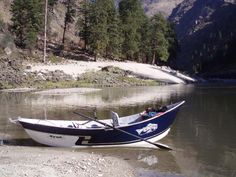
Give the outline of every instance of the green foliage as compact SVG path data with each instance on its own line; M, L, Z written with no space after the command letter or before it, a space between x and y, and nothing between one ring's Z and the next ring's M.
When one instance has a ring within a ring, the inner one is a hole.
M76 23L76 27L79 32L80 33L78 33L82 40L83 38L84 42L84 48L86 51L87 47L90 33L89 28L90 24L89 21L90 21L89 19L91 15L92 11L91 13L92 8L90 6L90 2L89 4L88 0L83 0L81 3L79 10L78 17L78 19Z
M121 52L121 44L123 40L123 39L121 36L121 30L120 25L121 25L118 13L115 6L114 0L108 0L107 5L107 26L107 30L108 40L106 48L106 57L113 58L119 57Z
M161 14L157 14L153 17L149 18L146 16L139 0L121 0L118 9L116 8L114 0L97 0L93 1L87 0L83 0L79 12L79 17L77 23L77 27L80 36L84 41L84 48L92 52L95 57L100 56L108 58L115 58L119 57L124 59L133 60L156 64L162 62L167 62L169 58L174 58L178 50L178 45L173 27Z
M147 63L151 63L150 59L152 55L151 47L150 42L151 38L152 40L151 31L151 25L150 20L146 17L144 20L144 22L141 27L140 34L141 32L141 42L139 48L139 54L140 52L139 56L142 60L142 62Z
M95 57L98 55L104 56L107 44L108 39L107 30L107 21L108 15L106 10L106 0L97 0L97 1L90 5L93 10L93 13L91 14L90 21L90 32L89 41L90 47L94 53Z
M80 37L85 40L85 49L90 50L94 55L96 60L97 55L112 58L119 56L120 52L120 44L121 42L119 26L119 20L118 13L116 9L114 0L102 0L92 1L84 0L81 7L77 24L77 28L80 32L79 33Z
M13 23L12 28L11 28L15 36L15 41L16 43L19 47L32 49L35 46L38 34L41 29L41 27L43 20L42 11L43 13L43 5L41 0L14 0L11 5L11 9L12 17L11 19Z
M151 19L151 34L152 38L150 42L151 42L151 47L153 59L152 62L153 64L158 62L158 60L166 62L169 56L168 49L168 45L169 45L168 41L166 37L167 29L167 23L163 16L160 14L155 14Z
M124 41L122 45L122 52L126 59L134 59L138 55L140 43L141 43L141 27L145 20L145 16L144 11L139 0L121 0L119 4L119 12L121 21L122 31L122 36L124 39Z
M166 38L167 38L169 44L168 46L169 58L168 60L169 64L175 60L177 56L177 54L179 51L180 47L178 43L176 34L174 29L174 25L170 23L168 23L167 26Z

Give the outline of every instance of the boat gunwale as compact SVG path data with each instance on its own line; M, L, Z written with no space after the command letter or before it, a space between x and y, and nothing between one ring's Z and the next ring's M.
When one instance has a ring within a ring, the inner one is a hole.
M88 127L84 128L76 127L63 127L56 125L57 126L53 126L37 123L31 123L23 120L31 120L28 118L23 118L19 117L18 120L21 124L21 122L28 124L41 126L48 127L58 128L63 129L86 130L96 130L113 129L111 128L107 128L106 126L100 127ZM134 126L143 123L151 121L157 118L159 118L176 109L185 103L185 101L181 101L170 105L167 106L170 106L175 104L177 105L170 109L169 109L162 114L153 116L153 117L136 122L135 122L131 124L124 125L120 125L114 128L124 128ZM33 120L44 121L51 121L49 120L35 119ZM73 122L73 120L62 120L64 121ZM102 119L99 121L109 120L111 119ZM52 120L55 121L62 121L60 120ZM132 114L135 115L137 114ZM139 112L138 114L140 114ZM131 114L130 116L132 116ZM125 115L124 117L126 117ZM121 116L120 118L122 118Z

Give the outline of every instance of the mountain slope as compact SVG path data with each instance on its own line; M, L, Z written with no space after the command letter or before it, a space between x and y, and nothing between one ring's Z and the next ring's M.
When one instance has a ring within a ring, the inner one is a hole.
M175 8L172 13L169 19L176 24L176 29L180 43L181 47L181 51L175 64L178 68L192 71L196 72L207 73L219 73L219 70L223 71L235 71L236 65L236 58L235 60L236 52L236 6L235 1L213 0L185 0Z
M143 6L145 11L148 16L152 16L158 12L160 12L166 16L169 16L174 8L184 0L142 0Z

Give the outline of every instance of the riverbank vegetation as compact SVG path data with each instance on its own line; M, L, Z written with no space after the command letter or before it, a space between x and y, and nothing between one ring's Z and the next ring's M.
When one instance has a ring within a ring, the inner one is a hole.
M84 0L77 2L74 0L69 0L62 3L65 9L64 23L63 32L61 38L61 42L54 44L54 48L50 51L56 55L65 55L65 50L69 50L72 53L80 52L94 57L95 62L98 57L119 60L129 60L147 63L157 64L162 62L166 63L175 57L177 52L178 46L173 26L160 14L157 14L150 18L145 15L144 10L139 0L122 0L116 5L116 0L95 0L97 1ZM42 1L38 0L13 0L11 7L11 20L12 24L10 28L15 40L15 44L22 49L36 50L41 48L40 44L42 37L44 11L43 9L44 5ZM70 43L66 37L66 32L72 27L71 23L75 23L74 28L75 35L79 36L81 40L79 44L74 44L68 47L68 43ZM53 9L56 4L60 2L56 0L49 0L49 20L53 14ZM48 38L52 38L51 34L48 30Z
M99 58L120 61L133 61L152 64L168 63L176 54L178 47L173 27L161 14L157 14L152 17L147 17L139 0L122 0L118 2L114 0L98 0L94 1L86 0L77 1L73 0L64 1L52 0L48 0L48 7L47 38L47 63L56 63L70 59L88 61L97 61ZM44 28L45 2L40 0L13 0L9 1L0 1L0 8L7 7L8 9L0 13L0 62L1 68L0 75L0 89L20 87L53 88L64 87L77 87L88 86L95 87L156 85L160 82L143 79L119 69L110 69L106 71L88 72L74 78L60 70L45 73L43 72L27 72L25 71L28 64L43 61L42 53L43 49ZM61 29L56 28L56 24L60 24ZM74 38L80 39L75 42Z

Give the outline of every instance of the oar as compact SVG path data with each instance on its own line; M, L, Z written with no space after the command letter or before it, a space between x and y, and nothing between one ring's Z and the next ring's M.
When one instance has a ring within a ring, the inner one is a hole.
M163 144L158 143L154 143L147 140L141 137L136 135L123 130L112 126L108 124L93 118L77 112L73 112L76 114L88 119L92 120L101 124L108 127L118 131L134 137L139 139L143 141L153 145L161 149L170 150L171 150L173 149L168 146Z

